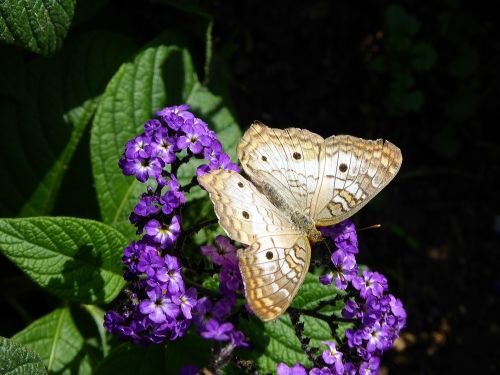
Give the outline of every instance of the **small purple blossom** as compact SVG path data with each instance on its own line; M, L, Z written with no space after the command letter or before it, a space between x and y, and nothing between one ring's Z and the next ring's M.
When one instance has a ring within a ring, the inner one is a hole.
M137 179L141 182L146 182L149 177L158 178L161 174L162 171L165 164L162 160L156 157L144 157L146 158L125 159L121 159L120 164L122 168L125 175L135 175Z
M147 294L149 298L141 302L140 307L139 306L141 313L148 315L149 319L155 323L161 323L165 322L169 318L175 318L179 313L179 307L172 302L170 298L165 297L165 292L158 289L148 290Z
M370 294L379 297L387 290L388 286L387 280L384 276L377 272L364 271L362 276L356 277L352 280L353 285L356 289L360 291L360 295L365 298Z
M183 314L187 319L191 319L192 315L191 310L195 307L196 303L196 297L197 293L195 288L190 288L179 296L178 297L175 293L172 297L172 302L179 306L180 306L181 310Z
M174 215L171 222L168 224L162 224L156 219L149 220L145 227L145 230L147 234L154 242L159 244L162 249L170 247L177 239L180 233L180 223L179 216Z
M342 360L343 353L339 352L336 347L335 343L330 341L324 341L323 344L327 345L329 349L323 351L322 356L324 362L334 368L336 374L342 374L344 368Z
M335 269L336 274L335 279L335 286L342 290L347 288L348 282L352 280L356 276L357 272L357 268L356 261L353 255L342 250L337 250L332 254L331 259Z
M205 331L201 332L201 336L208 339L212 339L218 341L226 341L230 339L230 333L235 327L230 323L226 323L220 324L216 319L210 319L205 326Z
M215 240L215 246L207 245L200 247L202 254L208 257L214 264L222 266L226 266L237 265L238 263L236 252L237 248L233 245L228 237L218 235Z
M276 369L278 375L307 375L306 369L299 363L297 363L292 367L287 366L285 363L279 363Z

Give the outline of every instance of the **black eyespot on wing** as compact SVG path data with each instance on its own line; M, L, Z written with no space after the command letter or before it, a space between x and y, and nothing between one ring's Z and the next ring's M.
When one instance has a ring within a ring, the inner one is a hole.
M244 211L243 210L242 215L245 219L249 219L250 216L248 212L246 211Z
M294 152L293 154L293 158L297 160L300 160L302 156L299 152Z
M343 164L340 164L339 169L342 173L343 172L347 171L347 165L345 163L341 163Z
M267 161L267 157L263 155L262 158L261 156L262 161L266 162Z
M244 186L242 182L238 182L238 186L241 188L245 187Z
M273 259L273 253L271 251L267 251L269 252L266 252L266 258L269 260Z

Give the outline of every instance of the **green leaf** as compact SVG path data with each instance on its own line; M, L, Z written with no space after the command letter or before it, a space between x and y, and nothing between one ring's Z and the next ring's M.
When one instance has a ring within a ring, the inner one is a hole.
M83 305L82 307L86 310L91 317L95 324L99 335L100 341L100 345L104 357L108 355L110 350L110 345L109 341L111 337L107 335L104 326L104 319L105 311L94 305Z
M0 40L9 44L14 44L31 51L46 56L50 55L60 48L66 35L72 20L75 6L76 0L33 0L29 1L9 0L4 0L0 2Z
M28 347L38 353L50 373L73 374L73 373L90 374L91 370L86 354L85 341L74 321L69 308L66 307L55 310L41 318L35 321L27 327L12 337L12 340Z
M8 339L0 337L0 373L4 375L23 375L25 374L40 375L47 373L44 367L43 363L38 354L26 347Z
M136 203L138 197L145 189L145 185L135 180L133 176L127 177L122 175L117 163L123 152L124 144L130 139L143 132L143 123L153 116L155 112L166 106L184 103L190 104L194 113L206 122L217 132L224 147L234 157L234 150L241 133L233 115L225 99L212 93L198 81L191 56L184 43L180 41L170 34L166 34L138 53L133 61L122 65L109 84L99 104L92 128L91 141L91 155L98 199L103 221L115 227L130 238L135 235L133 226L128 222L128 216ZM181 182L189 181L194 174L195 164L189 164L182 167L179 172ZM198 194L190 194L188 199L197 198L205 194L198 190Z
M207 4L203 4L199 2L194 2L190 0L162 0L162 2L197 17L189 27L196 32L201 26L202 31L200 33L202 34L205 41L205 57L203 77L203 83L205 84L209 81L209 77L212 63L213 63L213 47L212 49L213 41L212 33L214 24L214 20L209 11Z
M283 362L293 366L297 361L308 367L312 365L304 352L296 335L288 314L285 314L277 320L269 323L263 323L256 318L241 321L240 326L255 346L249 357L254 359L262 373L275 373L278 363ZM303 309L313 309L322 301L332 299L341 292L330 286L324 286L319 281L318 276L308 274L297 295L292 302L292 307ZM332 340L332 333L327 322L307 316L303 316L304 328L304 336L311 338L310 347L324 347L321 341Z
M125 343L112 350L109 354L96 368L94 375L125 374L167 374L174 373L169 371L169 360L166 356L165 347L162 345L152 345L145 347L135 346L129 343Z
M89 220L63 217L38 217L36 218L10 219L0 219L0 250L32 279L45 289L63 299L70 300L81 303L107 303L114 299L124 285L122 277L121 260L122 249L128 241L118 232L105 224Z
M19 75L26 78L25 95L17 100L10 98L0 98L0 119L5 133L10 136L0 138L0 167L4 173L0 187L0 194L10 198L1 202L0 209L5 215L35 216L49 214L53 207L64 175L76 148L94 113L99 96L104 90L106 83L132 49L132 43L126 38L106 32L84 34L75 39L55 57L50 59L36 59L25 69L21 65Z

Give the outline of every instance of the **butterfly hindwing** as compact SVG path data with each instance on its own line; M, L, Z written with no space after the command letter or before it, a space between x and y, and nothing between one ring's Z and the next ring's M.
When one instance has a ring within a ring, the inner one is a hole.
M247 248L238 251L239 265L244 282L246 299L251 309L261 320L266 321L276 319L286 310L302 284L309 267L311 250L308 239L302 234L298 232L289 232L259 238Z
M283 129L272 129L259 122L254 122L245 133L238 146L238 157L246 173L251 177L252 181L261 186L267 184L280 194L287 204L303 213L308 214L314 194L317 188L320 166L320 153L324 139L318 135L303 129L293 128Z
M311 216L317 226L328 226L346 219L358 211L389 183L397 173L402 163L402 157L400 149L388 141L378 140L368 140L346 135L327 137L321 157L322 167L318 187L314 197Z
M293 226L289 219L284 216L252 183L234 171L216 170L198 177L200 184L208 191L221 226L232 239L247 244L251 244L259 237L266 234L272 234L291 230Z

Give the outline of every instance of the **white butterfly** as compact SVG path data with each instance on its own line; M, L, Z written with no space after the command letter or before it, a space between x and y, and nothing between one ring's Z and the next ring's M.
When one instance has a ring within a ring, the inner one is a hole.
M348 218L360 209L384 187L389 183L399 170L402 160L400 149L388 141L378 140L366 140L346 135L332 136L326 139L307 130L295 128L283 129L272 129L259 122L254 122L244 135L238 146L238 157L251 182L234 171L216 170L197 178L200 183L209 193L221 226L232 239L250 245L246 249L238 251L239 267L243 278L248 305L263 322L275 319L284 313L301 285L309 268L311 253L310 242L314 243L323 239L316 226L329 226Z

